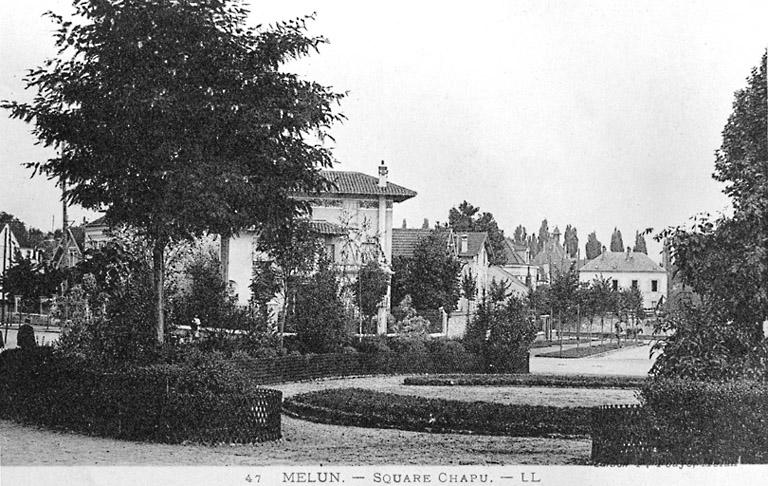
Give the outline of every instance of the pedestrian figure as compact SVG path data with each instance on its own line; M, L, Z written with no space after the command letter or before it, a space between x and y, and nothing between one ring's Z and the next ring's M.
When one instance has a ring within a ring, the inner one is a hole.
M34 330L30 323L30 319L26 317L25 323L19 327L17 334L17 344L19 348L26 349L30 349L35 347L37 343L35 339Z
M620 334L621 336L622 328L622 321L618 321L615 325L615 332L617 340L617 343L618 347L621 347Z
M4 344L3 335L0 331L0 350L3 350L5 346Z
M192 336L194 340L199 340L200 336L200 328L201 322L197 315L192 319L191 327L192 335Z

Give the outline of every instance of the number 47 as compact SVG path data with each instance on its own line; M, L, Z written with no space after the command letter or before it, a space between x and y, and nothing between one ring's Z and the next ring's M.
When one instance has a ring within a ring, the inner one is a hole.
M251 476L249 473L245 478L246 481L250 483L252 482L259 483L260 483L261 476L259 475L255 475Z

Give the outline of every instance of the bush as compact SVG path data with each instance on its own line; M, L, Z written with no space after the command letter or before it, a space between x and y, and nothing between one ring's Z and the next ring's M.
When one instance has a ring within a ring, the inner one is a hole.
M572 375L543 375L521 374L478 375L468 374L450 374L439 376L424 376L408 377L404 379L404 385L429 386L512 386L533 387L531 386L578 388L621 388L638 389L645 383L645 378L626 376L594 376Z
M556 434L583 436L589 433L589 408L580 407L570 408L502 404L486 402L469 402L440 399L430 399L352 388L319 391L297 395L285 400L284 410L292 415L311 420L342 425L449 433L479 433L493 435L521 436L536 437Z
M34 348L37 344L35 339L34 330L32 326L28 324L24 324L19 327L17 334L17 344L19 348L25 349Z
M337 273L327 264L322 264L320 269L308 279L297 294L290 321L295 325L297 339L301 344L302 352L326 353L339 351L350 339L347 333L346 318L344 307L339 297L339 281Z
M280 438L280 391L255 389L246 381L233 365L192 352L183 365L158 365L147 367L129 367L105 371L89 367L86 361L66 356L47 347L33 350L13 350L0 354L0 416L31 423L92 434L126 439L176 443L188 440L199 442L254 442Z
M524 302L514 296L509 296L505 302L497 298L485 299L480 303L475 317L470 323L465 340L470 350L482 357L487 372L494 373L505 373L519 371L520 363L527 362L528 352L535 338L537 329L533 321L528 317ZM491 295L495 294L493 287Z
M768 383L742 380L737 381L709 382L674 379L655 379L647 382L641 391L641 402L651 415L658 438L657 448L665 453L669 462L706 464L713 463L768 463Z

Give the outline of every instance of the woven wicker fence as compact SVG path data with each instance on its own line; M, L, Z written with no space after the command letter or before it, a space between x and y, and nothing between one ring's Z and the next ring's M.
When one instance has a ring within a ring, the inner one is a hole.
M593 462L600 464L650 464L660 462L660 458L657 452L658 439L649 417L644 408L639 405L612 405L593 408L591 412L591 423L592 446L591 458Z

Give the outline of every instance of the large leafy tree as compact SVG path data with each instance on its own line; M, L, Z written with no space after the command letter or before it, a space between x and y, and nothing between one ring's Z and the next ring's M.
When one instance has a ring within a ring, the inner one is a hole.
M325 184L317 168L331 166L332 155L324 145L305 142L309 134L322 141L328 126L342 116L333 111L341 96L330 89L282 70L284 63L316 51L326 39L306 36L305 18L253 29L245 24L248 13L241 0L74 0L75 23L49 12L59 27L55 34L59 55L27 73L27 88L38 92L32 103L2 102L12 117L34 123L33 132L44 145L58 149L58 156L30 164L36 172L67 181L65 200L91 209L104 210L108 223L136 228L152 245L157 341L164 340L164 249L178 241L214 232L227 236L251 225L285 220L308 208L305 203L289 198L291 189L310 192Z
M697 219L690 228L669 228L658 237L666 239L676 272L675 278L693 290L697 297L663 320L660 328L674 333L663 346L664 352L655 363L652 372L660 376L671 375L694 376L698 378L723 378L756 373L768 378L768 351L761 324L768 316L768 231L766 223L768 208L768 96L766 92L766 58L764 54L760 66L753 69L745 88L736 92L732 112L723 131L723 144L716 153L714 178L726 183L725 193L732 198L734 213L732 217L722 217L716 220Z
M518 244L527 244L527 233L526 228L522 225L518 225L514 231L514 242Z
M625 248L624 247L621 231L615 228L613 233L612 233L610 245L610 252L623 252Z
M568 224L566 227L564 235L564 242L567 253L569 257L574 258L578 257L578 247L579 241L576 228Z
M588 236L587 242L585 246L586 258L590 260L595 258L599 256L602 252L602 246L601 242L597 238L595 232L591 232Z
M59 286L66 276L64 272L45 262L41 263L35 263L28 258L24 258L17 252L14 264L6 269L5 274L0 279L0 289L11 299L15 296L21 296L21 312L37 312L41 298L48 298L52 296L59 290Z
M499 227L493 215L488 212L484 212L480 213L480 208L474 206L466 201L464 201L456 207L451 208L449 212L449 225L454 231L481 232L487 232L489 241L489 260L492 265L501 265L506 263L505 241L504 232Z
M419 310L444 308L447 312L454 308L460 296L460 284L459 277L462 266L460 261L447 251L445 236L440 230L435 230L428 236L420 240L415 249L413 257L397 257L393 259L392 298L394 302L400 302L408 295L411 295L413 307Z
M632 251L647 254L647 247L644 235L644 233L636 232L635 243Z

